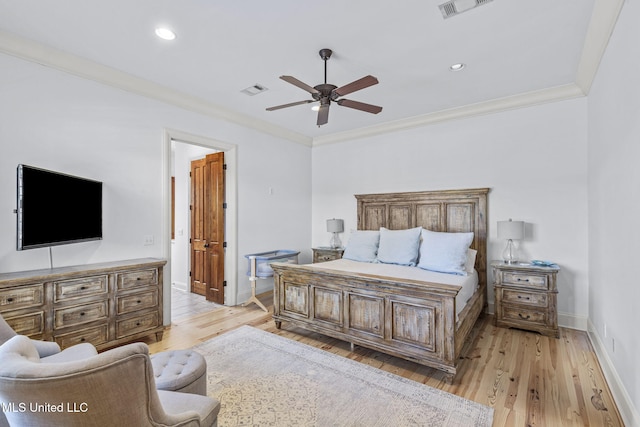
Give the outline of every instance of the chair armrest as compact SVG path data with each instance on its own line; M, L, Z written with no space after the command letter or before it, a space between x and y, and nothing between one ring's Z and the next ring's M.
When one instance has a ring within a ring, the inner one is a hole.
M31 339L31 341L35 347L40 357L41 358L53 355L60 352L61 350L60 346L56 343L51 341L43 341Z

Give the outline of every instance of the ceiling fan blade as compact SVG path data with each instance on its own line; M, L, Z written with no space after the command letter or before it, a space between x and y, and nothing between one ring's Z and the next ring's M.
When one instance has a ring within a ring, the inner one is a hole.
M317 101L311 100L303 100L305 101L301 101L280 105L267 108L265 109L268 111L272 111L280 109L294 106L299 105L311 103Z
M345 99L340 100L336 101L339 105L359 110L371 113L376 114L382 111L382 107L356 101Z
M321 104L318 113L317 122L317 126L320 126L325 124L328 123L329 108L329 104L325 104Z
M362 78L343 86L336 89L333 92L339 96L343 96L348 94L365 88L373 85L378 84L378 80L373 76L369 75Z
M284 75L279 78L302 89L312 94L317 94L320 92L319 91L303 82L302 82L294 77Z

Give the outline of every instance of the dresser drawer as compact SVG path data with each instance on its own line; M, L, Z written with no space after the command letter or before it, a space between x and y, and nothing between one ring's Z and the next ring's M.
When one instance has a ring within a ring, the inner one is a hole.
M158 314L156 311L140 316L123 320L116 321L116 338L121 338L151 329L159 326Z
M503 320L521 323L525 325L530 323L533 324L546 325L548 314L544 311L531 310L524 308L504 304L502 309L503 311Z
M54 329L58 329L70 326L91 322L108 318L108 303L106 300L93 303L58 309L54 309Z
M503 284L510 284L518 286L524 286L532 288L544 289L548 289L548 281L546 275L538 275L522 272L515 272L505 271L503 274Z
M79 330L68 334L56 335L54 339L63 349L82 343L89 343L95 346L99 346L108 342L108 327L106 324L95 327Z
M546 293L528 292L519 290L509 289L502 289L502 298L503 304L521 304L539 307L548 307L548 294Z
M76 279L54 282L54 299L56 302L74 298L81 297L104 294L108 293L108 280L107 276L97 276L93 277L85 277Z
M117 298L117 314L123 314L146 308L157 307L158 303L158 291L155 289L148 292L132 294L121 296Z
M13 317L9 313L2 314L5 320L17 334L29 336L40 335L44 332L44 313L41 311Z
M138 287L147 286L154 286L158 284L158 269L152 269L140 270L128 272L118 273L116 281L118 290L125 290Z
M44 284L37 284L0 290L0 312L10 310L42 305L44 301Z

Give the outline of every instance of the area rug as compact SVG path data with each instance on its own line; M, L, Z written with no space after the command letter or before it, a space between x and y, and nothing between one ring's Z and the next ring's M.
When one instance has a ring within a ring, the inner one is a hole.
M491 426L493 417L492 408L316 348L248 326L243 326L194 347L207 360L208 394L220 400L221 406L218 422L219 427L246 426L324 426L446 426L450 427Z

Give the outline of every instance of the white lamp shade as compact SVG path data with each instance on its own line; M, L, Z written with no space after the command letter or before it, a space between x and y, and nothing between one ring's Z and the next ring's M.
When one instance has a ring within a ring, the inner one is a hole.
M512 221L511 219L507 221L498 221L498 227L497 231L499 239L505 239L520 240L524 238L524 221Z
M327 231L329 232L340 233L344 231L344 224L342 219L331 219L327 220Z

